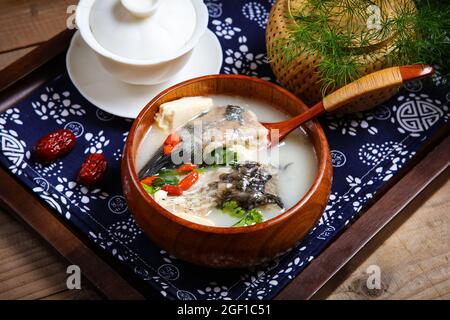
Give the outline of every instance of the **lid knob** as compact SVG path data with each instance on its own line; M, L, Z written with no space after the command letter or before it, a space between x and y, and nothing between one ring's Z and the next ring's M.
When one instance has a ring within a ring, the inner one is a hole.
M154 13L162 2L162 0L121 0L122 5L132 14L137 17L142 18L148 17Z

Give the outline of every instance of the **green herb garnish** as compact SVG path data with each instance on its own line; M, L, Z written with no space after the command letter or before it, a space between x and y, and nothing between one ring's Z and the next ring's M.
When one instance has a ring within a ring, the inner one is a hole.
M179 181L178 177L172 176L166 176L164 177L159 177L155 179L152 183L152 184L154 187L158 187L160 188L166 185L178 185Z
M376 60L379 54L386 54L386 66L404 65L422 63L441 66L441 74L444 80L450 81L450 68L448 63L450 47L449 31L450 27L450 6L444 4L442 0L389 1L353 0L308 0L303 2L302 6L289 13L289 17L292 21L288 30L288 37L278 40L268 53L270 60L281 59L286 63L290 63L300 56L313 57L317 60L319 74L322 80L320 84L324 95L359 78L363 67L360 62L363 56L365 61ZM389 40L389 49L370 49L372 45L381 43ZM380 13L370 12L371 8L378 8ZM375 22L376 27L368 27Z
M263 221L263 217L262 213L258 210L254 209L250 209L247 213L240 221L233 225L235 227L241 227L248 226L260 223Z
M158 172L158 176L163 177L171 176L175 176L178 175L178 171L177 173L176 169L162 169Z
M162 169L156 174L160 177L172 177L182 175L187 173L180 173L175 169ZM201 167L196 169L196 171L200 173L204 173L206 170L206 168L205 167Z
M160 190L160 187L150 186L143 183L141 183L141 184L146 192L151 195L153 196L156 192Z
M233 217L241 219L237 223L232 226L235 227L241 227L248 226L259 223L263 222L263 217L262 213L258 210L252 209L246 212L242 207L241 208L237 202L233 200L229 201L223 203L222 207L222 211L227 214Z
M206 157L205 161L205 165L208 166L219 166L232 165L236 164L238 160L238 156L237 153L224 147L223 148L219 148L215 149Z
M241 218L246 214L245 210L240 207L236 201L228 201L223 203L222 210L225 213L229 214L229 215L237 218Z

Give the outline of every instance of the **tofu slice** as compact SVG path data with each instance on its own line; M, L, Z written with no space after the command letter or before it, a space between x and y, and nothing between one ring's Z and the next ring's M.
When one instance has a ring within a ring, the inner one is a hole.
M165 103L160 106L159 112L155 115L155 120L158 127L166 131L172 132L184 124L201 114L210 111L213 106L213 99L206 97L187 97Z

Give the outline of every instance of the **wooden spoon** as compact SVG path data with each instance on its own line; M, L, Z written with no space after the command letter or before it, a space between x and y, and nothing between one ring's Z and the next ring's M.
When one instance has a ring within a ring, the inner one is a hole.
M368 94L375 94L380 91L402 85L404 82L418 79L432 75L435 71L431 66L425 65L415 65L411 66L394 67L381 70L365 76L339 89L326 97L321 101L307 111L286 121L274 123L260 123L269 130L269 138L270 144L277 143L272 139L277 135L274 130L278 130L278 141L282 140L291 132L302 124L319 116L326 112L330 112L338 109ZM153 175L170 162L170 155L163 154L162 147L139 173L140 178Z
M285 121L274 123L262 123L269 131L269 137L274 137L272 130L278 130L279 141L283 140L289 133L304 123L317 117L325 113L334 111L366 95L372 94L376 94L380 91L399 86L408 81L420 79L434 74L434 68L428 65L412 65L408 66L392 67L375 72L365 76L341 88L327 96L320 102L315 105L307 111L295 117Z

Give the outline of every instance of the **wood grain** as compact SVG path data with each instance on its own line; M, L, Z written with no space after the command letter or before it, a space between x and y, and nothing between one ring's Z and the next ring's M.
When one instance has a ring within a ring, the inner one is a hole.
M328 299L450 299L450 214L450 168L437 181L407 209L410 215L406 221L401 220L389 226L391 235L387 238L365 259L356 261L348 266L336 277L345 280L328 297ZM380 266L382 283L381 289L368 290L365 284L368 276L365 270L372 265ZM349 274L347 270L353 268L357 269Z
M11 63L27 54L36 48L36 46L31 46L21 49L19 49L8 52L1 54L0 55L0 70L4 69L7 65L11 64Z
M95 286L102 288L102 293L108 298L131 299L141 299L142 295L126 281L109 265L99 256L99 252L94 253L79 237L72 232L55 216L29 191L25 189L18 182L3 170L0 170L1 198L4 202L0 204L12 212L22 212L21 218L35 230L61 254L70 261L75 261L82 269L83 275L92 280ZM0 90L0 110L4 110L10 106L15 105L23 99L36 88L52 78L64 68L64 55L60 54L67 46L73 31L67 30L55 36L51 42L41 45L36 49L3 70L0 79L0 88L8 88L8 92ZM53 58L53 63L40 67L44 62ZM98 279L94 278L101 269L102 277ZM39 69L29 76L25 76L37 68Z
M109 265L108 265L100 258L101 252L95 252L83 241L80 236L68 231L68 227L55 214L49 214L48 208L28 190L25 191L19 182L3 170L0 170L0 186L2 190L0 205L4 208L11 212L25 212L29 214L21 215L21 219L34 229L44 240L53 245L54 249L70 262L79 266L83 275L88 279L97 287L102 288L102 292L107 298L114 299L142 299L142 295L137 290L133 288ZM15 291L11 283L5 283L5 291ZM61 278L56 278L56 289L61 289ZM100 269L102 273L102 277L96 277Z
M44 63L63 53L68 48L70 39L75 31L67 29L52 37L52 39L40 45L34 50L28 53L17 60L16 63L9 65L2 70L2 77L0 77L0 92L13 84L20 79L38 68ZM25 89L25 94L29 94L29 91Z
M0 299L38 299L48 297L83 297L96 300L99 296L86 281L83 281L83 290L68 290L65 285L67 261L59 256L34 235L21 223L14 219L2 209L0 209ZM39 44L57 34L65 28L67 16L66 11L68 5L75 3L75 1L61 0L44 0L32 1L0 0L0 70L16 60L31 52Z
M372 206L347 229L323 252L278 295L276 299L311 299L320 289L327 293L336 281L333 276L347 264L362 249L371 243L376 247L379 243L376 239L370 240L376 235L383 231L386 226L396 217L403 213L403 209L421 193L428 185L448 168L450 161L450 139L448 126L441 129L408 166L396 175L395 179L391 180L390 184L383 189L378 191L377 200ZM438 145L430 151L430 147L434 145L434 141L438 141ZM325 296L322 292L319 297ZM373 235L368 237L362 235Z
M91 299L97 299L100 297L85 279L82 280L82 290L68 290L66 286L66 269L69 263L57 255L40 240L34 235L21 223L13 218L0 208L0 300L5 299L37 299L54 296L57 297L61 296L74 297L80 296Z
M66 28L66 21L69 16L67 13L67 7L78 2L73 0L38 0L34 1L14 0L0 0L0 53L28 47L39 44L51 38Z

